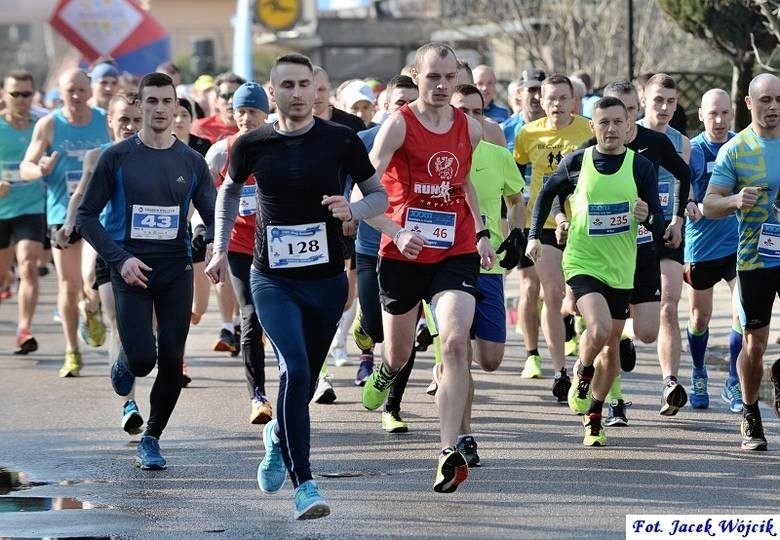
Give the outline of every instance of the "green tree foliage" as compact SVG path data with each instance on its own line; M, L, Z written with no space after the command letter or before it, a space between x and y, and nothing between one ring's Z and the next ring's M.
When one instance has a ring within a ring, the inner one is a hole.
M744 102L755 65L754 45L760 51L772 51L778 44L776 37L765 26L765 19L759 8L746 0L659 0L660 7L674 19L683 30L704 40L728 57L732 65L732 86L731 93L737 107L735 118L735 128L741 129L750 123L750 117Z

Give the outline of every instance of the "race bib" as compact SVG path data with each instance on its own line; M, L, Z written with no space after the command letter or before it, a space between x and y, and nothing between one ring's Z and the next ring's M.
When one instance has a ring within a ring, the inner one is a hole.
M257 209L256 190L257 186L254 184L250 185L243 185L239 206L239 214L242 216L247 216L254 215Z
M588 236L595 236L614 235L630 231L630 206L628 201L619 203L603 204L594 204L592 203L588 205Z
M180 206L171 206L167 207L159 206L133 205L132 210L131 232L130 237L133 239L156 240L172 240L177 238L179 230Z
M713 161L711 161L706 163L706 172L708 173L712 173L714 169L715 162Z
M414 208L409 208L406 215L405 228L424 237L427 242L426 247L438 249L446 249L452 247L454 242L456 219L456 214L452 212L433 211Z
M651 231L647 229L644 225L640 224L638 227L637 236L637 245L640 245L650 243L654 240L653 239Z
M273 269L284 268L296 268L328 263L329 257L328 243L325 222L297 225L270 225L266 226L269 263L269 267Z
M73 195L77 188L81 178L82 174L82 170L70 170L65 172L66 180L67 193L69 197Z
M780 257L780 225L765 223L761 225L761 229L758 246L758 251L759 255L767 257Z
M670 199L670 182L658 182L658 192L660 205L665 212L669 205Z
M0 180L5 181L12 183L21 182L22 180L19 169L20 163L18 162L0 162Z

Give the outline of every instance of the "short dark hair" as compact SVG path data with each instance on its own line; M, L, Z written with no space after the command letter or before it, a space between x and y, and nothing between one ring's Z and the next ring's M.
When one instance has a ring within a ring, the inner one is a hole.
M627 94L638 94L635 86L629 80L620 80L618 81L613 81L606 86L603 91L603 95L606 96L618 97Z
M30 81L34 88L35 84L33 75L30 71L18 69L11 71L6 75L4 79L12 79L18 81Z
M542 87L546 86L559 85L568 85L573 97L574 89L571 80L567 76L560 74L554 74L542 80Z
M457 56L452 48L444 43L436 42L432 42L423 45L416 50L414 62L414 67L419 70L422 60L429 51L433 51L441 58L445 58L450 54L457 60Z
M308 67L313 73L314 71L313 65L311 61L307 56L297 53L290 53L278 57L274 63L274 67L284 63L302 65Z
M413 81L410 76L404 75L397 75L390 79L391 80L387 83L386 90L389 94L393 89L397 88L418 89L417 85Z
M218 86L224 83L232 83L240 85L246 83L246 80L240 76L232 72L224 72L217 75L215 82L215 86L219 87Z
M645 85L645 89L651 86L657 86L661 88L670 89L676 89L677 87L675 81L672 77L667 74L663 73L657 73L648 79Z
M620 107L627 116L627 110L624 103L618 97L612 96L607 96L600 99L594 103L593 108L594 114L596 110L604 110L613 107Z
M483 109L485 105L484 101L484 97L477 87L471 84L462 84L455 87L454 93L459 94L464 96L473 95L478 95L481 100Z
M107 109L110 113L115 105L119 103L126 103L132 105L139 101L139 95L135 93L131 92L119 92L113 96L110 100L108 104Z
M138 94L141 99L143 99L143 94L145 87L149 86L154 87L161 87L170 86L174 91L174 98L176 95L176 88L170 76L166 74L158 72L153 72L145 75L139 83L139 87Z

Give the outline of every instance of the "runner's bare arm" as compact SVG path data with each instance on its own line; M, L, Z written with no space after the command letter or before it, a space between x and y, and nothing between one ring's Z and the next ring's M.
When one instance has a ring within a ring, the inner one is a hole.
M20 166L20 175L23 180L36 180L50 173L56 162L58 155L56 151L50 156L44 155L52 142L54 125L53 117L49 115L38 121L34 127L32 137Z

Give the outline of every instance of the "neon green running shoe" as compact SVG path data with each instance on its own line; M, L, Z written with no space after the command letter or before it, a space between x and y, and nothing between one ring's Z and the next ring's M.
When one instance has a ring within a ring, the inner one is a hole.
M79 301L79 309L81 314L79 326L79 333L84 343L92 347L100 347L105 343L106 335L106 331L105 324L102 318L102 313L100 307L93 311L87 309L86 300Z
M382 412L382 425L385 432L392 433L403 433L408 432L408 424L400 417L400 413L396 411L390 412Z
M571 410L578 415L585 415L589 411L591 400L591 378L584 378L578 373L579 361L574 365L574 373L575 375L573 383L569 390L567 398L568 404Z
M371 351L374 345L374 341L365 331L362 327L362 312L359 312L357 316L354 319L351 330L354 341L357 347L364 352Z
M385 401L397 374L391 374L384 363L380 363L379 367L369 376L363 388L362 399L362 403L365 408L369 410L375 410L381 406Z
M525 363L524 367L521 373L521 378L529 379L542 377L542 371L541 362L542 360L540 355L529 355Z
M565 342L565 349L564 351L566 356L575 357L578 355L578 339L575 335L571 340Z
M78 377L80 374L80 370L82 366L82 359L79 351L66 351L64 362L59 371L59 377L63 378L70 377Z
M602 422L602 417L600 414L592 413L583 417L583 421L585 434L583 440L583 444L587 446L602 447L607 446L607 439L604 425Z

